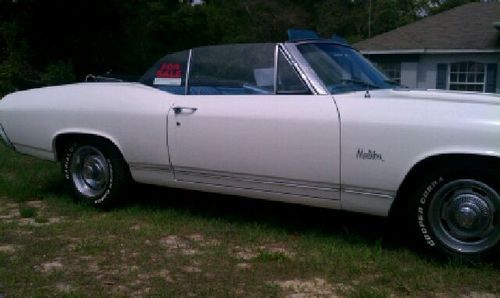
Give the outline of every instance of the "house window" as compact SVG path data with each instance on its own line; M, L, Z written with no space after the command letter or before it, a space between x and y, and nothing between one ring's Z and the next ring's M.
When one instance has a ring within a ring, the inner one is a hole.
M401 63L378 63L377 65L382 72L390 79L400 84L401 78Z
M450 63L449 80L449 89L452 90L468 91L485 92L486 72L486 65L482 63L470 62L461 62L457 63Z

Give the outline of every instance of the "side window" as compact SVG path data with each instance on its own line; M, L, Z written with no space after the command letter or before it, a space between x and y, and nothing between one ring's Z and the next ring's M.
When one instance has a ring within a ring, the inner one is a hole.
M301 79L297 73L281 51L279 51L278 56L278 62L277 93L280 94L311 94L309 89Z
M167 92L181 95L185 95L185 88L187 65L189 54L189 50L166 55L166 56L161 59L152 67L145 74L140 80L141 83L148 85Z
M274 78L274 44L234 44L230 45L212 46L196 48L192 50L191 64L188 82L189 94L196 95L228 95L269 94L273 94Z

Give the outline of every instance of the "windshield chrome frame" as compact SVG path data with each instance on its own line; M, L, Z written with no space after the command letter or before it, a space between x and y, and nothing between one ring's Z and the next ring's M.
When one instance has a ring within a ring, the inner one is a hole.
M278 43L279 47L283 50L283 52L292 63L292 66L296 69L300 76L303 81L304 81L314 94L319 95L329 95L330 93L326 87L309 64L304 58L296 46L299 43Z
M279 44L276 44L275 46L274 57L274 61L273 80L273 93L274 95L278 94L278 60L280 52L280 48Z

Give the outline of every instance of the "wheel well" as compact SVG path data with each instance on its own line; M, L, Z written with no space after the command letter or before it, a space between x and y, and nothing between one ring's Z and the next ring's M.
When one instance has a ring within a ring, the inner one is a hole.
M63 134L57 136L54 142L54 145L56 161L60 161L63 157L64 150L74 141L78 140L79 142L83 141L96 142L101 142L113 147L120 155L124 161L125 160L121 151L116 144L107 138L98 135L79 133L69 133Z
M500 168L500 157L486 156L470 154L444 154L430 157L420 161L412 167L405 177L398 190L396 196L389 213L390 216L398 213L399 209L404 207L405 198L411 190L412 191L418 182L420 177L433 170L439 168L459 165L466 168L471 167L486 166L490 167L493 164Z

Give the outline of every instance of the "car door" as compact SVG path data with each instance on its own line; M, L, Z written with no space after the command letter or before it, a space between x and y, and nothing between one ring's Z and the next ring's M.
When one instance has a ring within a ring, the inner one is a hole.
M177 180L276 193L335 200L339 199L340 167L340 136L339 119L334 101L329 95L312 95L282 53L269 44L203 47L193 50L190 62L188 85L189 95L178 97L168 115L168 143L171 162ZM275 64L279 68L275 76Z

